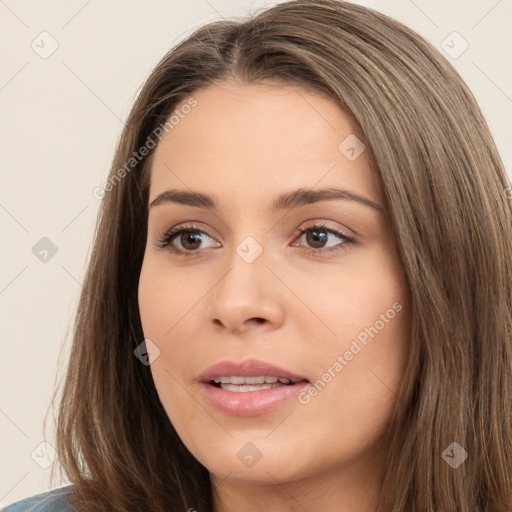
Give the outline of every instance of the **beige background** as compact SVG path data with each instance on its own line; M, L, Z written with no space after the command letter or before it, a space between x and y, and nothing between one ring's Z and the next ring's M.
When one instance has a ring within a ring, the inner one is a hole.
M2 353L0 375L0 506L49 488L50 469L41 467L52 461L51 447L39 444L44 441L43 422L56 382L59 352L70 330L93 235L93 227L99 204L91 192L105 181L118 136L133 100L145 77L168 49L199 25L219 18L246 14L250 9L278 2L219 0L104 0L42 1L0 0L0 32L4 49L0 77L2 184L0 191L0 223L3 237L0 271L0 304L2 332ZM468 83L484 110L510 174L511 151L512 78L510 24L512 17L512 0L376 0L360 2L396 18L426 37L440 50L445 40L452 46L450 59ZM46 427L46 441L53 443L52 415ZM46 236L57 250L54 256L45 244L41 239ZM463 49L464 39L470 47L459 56L454 55ZM50 56L52 46L59 46Z

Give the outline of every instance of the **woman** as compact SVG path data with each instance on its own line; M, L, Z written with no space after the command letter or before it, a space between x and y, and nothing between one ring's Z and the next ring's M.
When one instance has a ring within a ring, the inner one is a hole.
M149 77L132 109L107 182L93 250L79 306L70 363L60 407L57 436L60 461L72 485L16 504L6 510L82 510L229 511L233 510L418 511L508 511L512 509L512 268L512 216L507 177L488 127L473 96L451 65L425 40L396 21L367 8L334 0L298 1L279 4L243 21L219 21L202 27L168 53Z

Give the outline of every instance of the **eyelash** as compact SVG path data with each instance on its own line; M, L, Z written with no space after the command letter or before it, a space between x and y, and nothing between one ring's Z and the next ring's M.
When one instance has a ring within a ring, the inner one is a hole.
M158 241L156 245L162 249L166 249L171 253L178 255L189 256L197 255L201 250L190 251L186 251L176 248L171 245L175 238L176 238L184 232L199 232L209 236L204 230L193 224L189 224L185 225L182 225L169 229ZM319 223L298 231L299 238L309 231L320 230L336 236L342 239L341 246L339 244L335 246L324 249L306 248L311 252L324 254L339 250L346 249L347 246L354 243L354 239L336 230L329 228L323 223Z

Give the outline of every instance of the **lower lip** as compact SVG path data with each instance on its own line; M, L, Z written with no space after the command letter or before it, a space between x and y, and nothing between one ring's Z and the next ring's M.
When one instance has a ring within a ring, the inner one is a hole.
M250 416L263 414L271 411L282 405L287 401L295 397L310 384L305 381L296 384L261 390L257 391L239 392L235 392L227 391L207 383L201 383L201 386L212 405L225 414L244 416Z

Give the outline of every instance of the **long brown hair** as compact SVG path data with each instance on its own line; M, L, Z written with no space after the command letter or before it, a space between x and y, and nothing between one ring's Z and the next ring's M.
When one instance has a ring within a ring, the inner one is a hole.
M199 89L230 78L247 83L270 79L319 91L339 105L363 135L374 173L380 184L390 225L409 285L411 305L410 359L386 438L388 453L380 510L399 512L512 511L512 203L505 192L509 186L505 169L480 108L458 73L431 44L398 22L371 9L336 0L299 0L282 3L242 19L217 21L201 27L167 53L141 88L119 142L97 224L96 235L75 321L71 353L58 415L57 446L63 472L74 485L73 502L82 511L188 510L213 511L212 492L208 471L191 455L178 436L159 401L149 369L133 355L143 338L136 293L147 233L147 205L152 151L138 162L125 166L159 126L165 125L176 106ZM447 453L458 448L457 443L469 456L456 468L447 462Z

